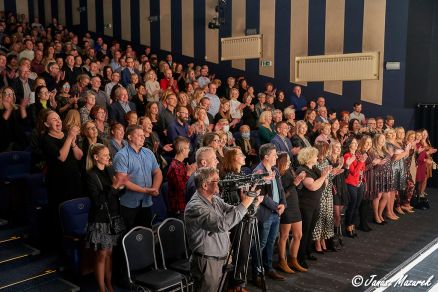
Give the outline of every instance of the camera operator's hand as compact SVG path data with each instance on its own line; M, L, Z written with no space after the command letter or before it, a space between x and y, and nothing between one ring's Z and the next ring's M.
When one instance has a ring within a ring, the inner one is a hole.
M247 192L242 191L241 192L240 196L242 205L247 209L252 203L253 202L255 197L248 196L246 193Z

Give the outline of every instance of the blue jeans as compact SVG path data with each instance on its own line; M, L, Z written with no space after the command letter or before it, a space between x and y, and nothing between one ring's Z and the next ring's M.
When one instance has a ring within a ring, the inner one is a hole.
M262 222L258 222L259 235L260 239L260 249L262 253L262 261L265 271L273 271L272 261L274 249L274 245L276 237L277 237L280 223L280 218L277 213L272 213L266 221ZM257 255L254 243L251 250L252 260L252 264L253 278L257 277L256 276L261 270L258 266Z

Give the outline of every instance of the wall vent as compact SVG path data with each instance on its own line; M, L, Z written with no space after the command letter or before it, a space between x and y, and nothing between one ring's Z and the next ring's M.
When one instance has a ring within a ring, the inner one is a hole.
M341 54L334 55L304 56L295 58L295 82L328 81L340 80L344 81L359 80L372 80L379 79L379 69L380 63L379 56L379 52L369 52L365 53Z
M230 60L246 59L257 58L262 58L262 39L263 39L262 35L253 35L249 36L245 36L225 38L221 38L221 61Z

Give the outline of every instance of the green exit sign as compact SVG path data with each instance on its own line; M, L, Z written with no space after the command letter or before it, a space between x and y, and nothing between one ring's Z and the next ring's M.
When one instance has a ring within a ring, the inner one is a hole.
M261 61L261 66L264 67L268 67L272 66L272 61L264 60Z

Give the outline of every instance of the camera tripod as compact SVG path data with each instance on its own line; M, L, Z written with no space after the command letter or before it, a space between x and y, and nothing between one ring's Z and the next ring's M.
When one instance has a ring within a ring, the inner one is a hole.
M258 221L255 215L255 210L248 210L249 214L246 214L240 223L235 228L234 236L232 242L231 249L227 258L224 268L218 291L221 292L228 276L232 272L233 279L240 279L246 284L248 270L249 258L251 251L252 243L254 240L254 244L256 253L256 258L252 258L253 261L257 260L257 267L261 268L260 274L262 287L262 291L267 292L266 285L265 274L263 266L258 227ZM242 242L242 239L249 239L248 246L244 246L245 242ZM231 256L232 257L233 265L229 264ZM253 205L249 208L255 207ZM252 276L256 278L256 275ZM248 250L241 250L246 249Z

